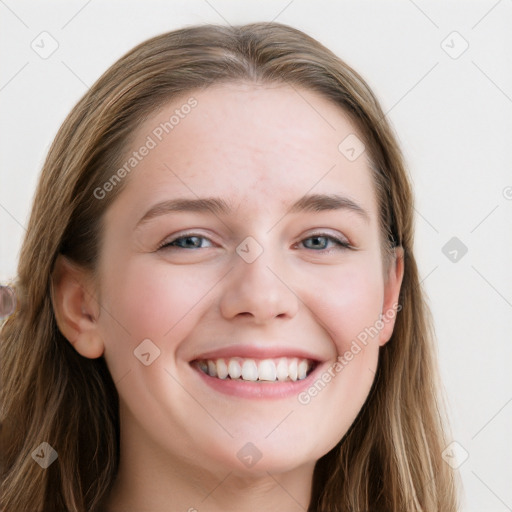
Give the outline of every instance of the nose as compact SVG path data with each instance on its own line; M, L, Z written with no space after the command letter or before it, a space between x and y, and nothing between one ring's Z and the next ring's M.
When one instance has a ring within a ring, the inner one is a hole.
M254 323L263 324L268 322L275 318L292 318L298 313L299 299L293 289L293 284L285 268L283 258L268 248L264 248L262 254L250 263L246 261L235 252L233 257L234 267L227 275L220 304L221 315L230 320L236 317L250 317Z

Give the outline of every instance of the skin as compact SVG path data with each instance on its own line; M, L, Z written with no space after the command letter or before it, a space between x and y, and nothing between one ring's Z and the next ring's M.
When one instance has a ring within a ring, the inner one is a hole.
M131 171L124 189L105 214L97 281L60 256L56 274L56 316L61 331L84 357L105 357L120 396L121 440L120 472L104 509L108 511L204 511L306 510L310 499L312 475L316 461L335 446L350 427L368 396L377 366L379 349L391 337L394 321L390 320L308 404L300 404L296 395L280 399L257 400L225 395L206 386L188 362L200 353L234 344L297 347L317 355L326 371L348 349L359 334L397 304L403 273L403 256L399 248L390 267L383 266L376 197L366 153L350 162L337 148L346 135L359 133L341 109L316 93L283 85L224 84L193 93L199 104ZM156 217L136 228L137 222L152 206L165 199L219 196L234 206L233 215L189 212L172 213ZM369 222L350 210L288 213L289 205L307 193L337 194L349 197L368 212ZM140 147L151 133L193 94L164 106L138 127L130 152ZM146 367L133 354L143 339L149 339L160 349L160 355ZM264 249L252 264L241 258L235 248L249 235ZM196 248L158 249L160 243L191 233L201 237ZM250 441L263 456L250 468L241 463L236 453ZM355 249L345 249L323 238L316 249L311 236L322 232L348 241Z

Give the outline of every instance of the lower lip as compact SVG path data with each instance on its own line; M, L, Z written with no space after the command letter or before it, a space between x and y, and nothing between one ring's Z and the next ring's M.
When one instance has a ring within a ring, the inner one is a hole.
M222 379L209 376L199 369L192 365L191 366L194 371L199 374L200 378L209 386L216 391L229 395L238 397L256 399L281 399L296 395L312 385L316 378L321 372L324 365L319 363L316 367L305 379L294 381L290 381L282 382L278 381L272 382L265 381L261 382L257 382L228 379L230 378Z

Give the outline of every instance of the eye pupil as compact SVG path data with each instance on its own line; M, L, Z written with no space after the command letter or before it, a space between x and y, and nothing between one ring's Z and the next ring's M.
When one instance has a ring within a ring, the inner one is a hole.
M315 248L322 247L325 245L325 241L327 240L327 237L323 236L313 236L308 240L310 240L314 243L310 244Z
M186 241L186 246L197 247L198 245L200 245L200 241L199 237L192 236L186 237L185 237L182 239ZM191 240L195 240L195 242L189 243ZM196 242L198 242L199 240L199 244Z
M176 239L168 245L171 246L176 246L180 248L200 248L202 238L197 236L183 236Z

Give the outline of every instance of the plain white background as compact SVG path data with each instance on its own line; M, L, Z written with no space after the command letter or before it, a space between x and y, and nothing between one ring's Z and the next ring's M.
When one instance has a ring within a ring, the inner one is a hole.
M455 444L451 446L463 480L465 496L463 512L512 512L512 454L510 436L512 429L512 271L512 143L512 4L510 0L468 2L412 1L257 1L242 2L214 0L172 1L74 1L49 2L0 0L0 108L0 281L5 284L16 274L16 263L38 176L50 143L67 113L93 82L117 59L142 40L166 31L198 23L233 24L272 20L298 27L322 42L361 73L376 93L398 135L410 169L416 193L416 256L435 321L442 377L445 387Z

